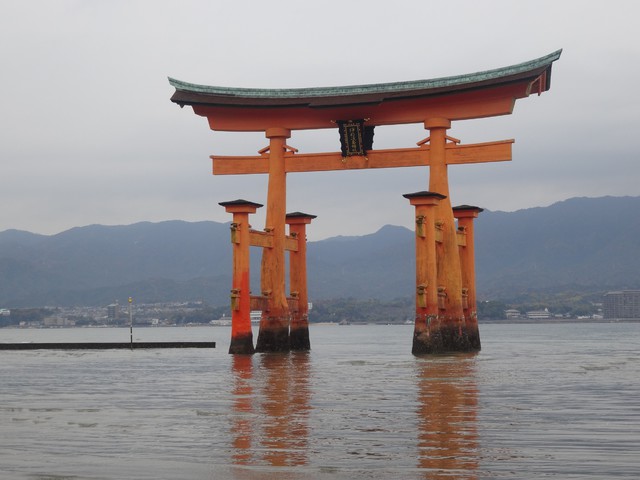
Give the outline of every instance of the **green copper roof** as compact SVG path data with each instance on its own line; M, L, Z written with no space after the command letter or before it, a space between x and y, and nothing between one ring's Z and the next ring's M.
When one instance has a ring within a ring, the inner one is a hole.
M185 82L169 77L169 83L179 92L218 97L253 99L294 99L324 97L336 97L366 95L380 93L401 95L405 92L445 89L450 88L463 88L468 85L491 83L504 79L521 76L534 71L543 71L548 68L560 57L562 50L558 50L550 54L527 62L511 66L462 75L432 79L401 82L331 87L275 89L239 88L199 85ZM192 103L178 98L172 98L177 103Z

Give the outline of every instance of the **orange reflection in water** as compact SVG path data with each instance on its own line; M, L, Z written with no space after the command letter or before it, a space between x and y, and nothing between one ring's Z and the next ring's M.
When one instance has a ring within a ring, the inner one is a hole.
M232 367L234 375L233 400L234 419L233 428L232 446L233 454L233 463L241 465L247 465L251 463L252 432L254 427L252 422L253 402L253 389L252 385L253 369L253 360L251 355L234 355L232 359Z
M418 359L418 400L419 406L417 412L419 424L418 444L419 456L418 466L426 470L425 478L430 479L453 478L473 480L478 478L478 431L477 423L478 401L478 391L476 377L475 353Z
M235 355L231 362L235 380L233 408L235 413L232 431L233 462L238 465L253 465L261 463L279 467L304 465L308 463L308 438L309 434L308 419L310 408L309 365L309 354L305 352L263 354L258 357Z
M310 392L308 382L309 357L306 352L277 355L262 355L261 364L266 374L263 390L263 412L266 416L264 423L263 446L267 448L264 457L271 466L286 466L303 465L307 463L309 396Z

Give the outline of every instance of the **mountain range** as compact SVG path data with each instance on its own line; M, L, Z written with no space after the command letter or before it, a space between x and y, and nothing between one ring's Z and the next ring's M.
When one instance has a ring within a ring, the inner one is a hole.
M231 280L231 249L228 223L167 221L158 223L144 222L126 226L108 226L94 225L75 228L49 236L14 230L0 231L0 307L9 308L32 306L103 305L132 296L140 303L201 300L213 305L227 304ZM563 290L596 292L640 287L640 197L601 197L597 198L574 198L551 205L512 212L484 211L475 222L477 287L479 299L507 299L533 291L545 292ZM412 296L414 288L414 233L407 228L388 225L370 235L332 238L308 243L309 290L311 299L347 298L388 300ZM259 250L252 247L252 289L259 292Z

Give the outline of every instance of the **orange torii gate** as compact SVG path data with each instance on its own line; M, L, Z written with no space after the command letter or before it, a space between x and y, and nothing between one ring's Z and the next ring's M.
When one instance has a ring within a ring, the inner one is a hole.
M207 118L211 129L223 131L263 131L270 142L257 156L212 156L214 175L268 173L267 209L264 232L248 232L248 215L261 205L241 200L221 203L234 217L232 238L240 259L234 262L232 301L234 312L230 353L250 353L254 351L249 320L249 305L257 306L263 312L255 351L267 352L309 347L306 309L301 308L303 298L307 298L305 261L296 261L296 288L288 298L285 291L285 251L304 251L304 230L295 230L286 215L286 173L338 170L429 166L429 190L405 195L416 209L416 320L413 343L413 354L453 351L472 351L480 349L476 312L473 242L473 220L482 209L471 206L453 208L450 202L447 167L451 165L511 160L512 140L465 145L447 134L452 121L511 114L516 100L534 93L540 94L550 88L551 66L562 54L559 50L546 56L517 65L460 76L407 82L340 87L285 89L230 88L192 84L169 78L169 82L176 90L170 100L182 106L190 104L196 114ZM373 127L422 122L430 135L412 148L372 150ZM286 143L293 130L337 128L340 134L341 152L301 153ZM248 245L262 246L261 295L252 297L242 278L248 274ZM305 225L315 217L300 213L294 224ZM287 222L292 234L286 235Z

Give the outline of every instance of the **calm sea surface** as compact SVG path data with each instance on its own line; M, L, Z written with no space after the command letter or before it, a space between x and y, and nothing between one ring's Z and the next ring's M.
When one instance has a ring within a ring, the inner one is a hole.
M78 351L0 351L0 478L5 479L370 479L467 479L536 478L583 479L640 478L640 323L594 323L589 324L481 325L483 349L479 354L416 358L410 354L412 327L311 325L312 352L306 354L231 356L227 354L230 331L225 327L161 328L134 329L135 340L217 340L216 350ZM0 330L0 342L27 341L129 341L129 328L115 329Z

